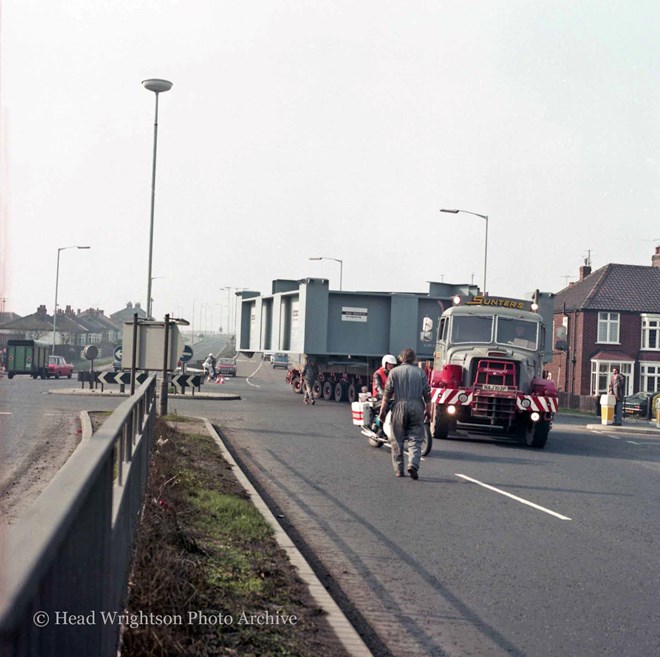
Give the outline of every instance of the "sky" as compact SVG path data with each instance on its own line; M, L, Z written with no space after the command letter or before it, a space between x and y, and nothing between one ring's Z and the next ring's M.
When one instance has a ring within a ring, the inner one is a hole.
M173 81L172 90L160 95L153 249L153 314L193 318L210 331L226 322L228 287L270 292L272 279L329 278L331 289L339 289L339 263L319 257L343 260L343 290L427 291L427 280L483 285L486 220L468 213L440 214L440 208L456 208L488 216L488 292L518 298L535 289L556 292L573 279L589 254L594 269L611 262L647 265L660 238L660 4L655 0L471 0L271 0L0 0L0 229L0 293L4 310L27 316L42 304L53 312L59 247L90 245L91 249L60 251L58 306L114 312L132 301L146 306L155 98L140 82L151 77Z

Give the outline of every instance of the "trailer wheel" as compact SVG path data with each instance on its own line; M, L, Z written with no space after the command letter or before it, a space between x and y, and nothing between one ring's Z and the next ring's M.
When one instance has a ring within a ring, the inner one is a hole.
M34 373L30 376L32 376L32 378L36 380L38 375L35 373Z
M316 380L313 385L313 389L312 390L313 396L315 399L319 399L322 395L322 388L320 380Z
M14 372L10 371L7 375L9 379L12 379L14 376Z
M322 396L325 401L329 401L333 399L333 384L329 381L324 381L322 388Z
M302 381L300 377L296 376L292 379L291 385L294 392L298 394L302 394L303 391L302 386Z
M347 391L347 395L349 403L353 403L353 402L357 401L358 398L357 387L355 383L352 383L348 385Z
M421 456L426 456L430 453L432 446L433 438L432 436L430 422L425 422L424 424L425 436L420 445Z
M345 401L346 397L346 388L345 384L339 382L334 385L334 398L336 402Z
M550 427L550 422L546 420L541 420L534 425L533 433L526 440L528 446L541 449L545 446L549 435Z

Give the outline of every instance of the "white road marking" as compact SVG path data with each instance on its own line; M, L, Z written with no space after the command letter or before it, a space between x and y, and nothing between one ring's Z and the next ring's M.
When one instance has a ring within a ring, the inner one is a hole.
M0 412L0 415L10 415L13 413L11 412Z
M250 385L257 388L260 388L260 386L256 384L253 384L249 379L253 376L260 370L263 365L265 361L262 360L259 365L251 374L246 377L246 382Z
M630 440L627 440L626 442L633 445L639 445L640 443Z
M462 474L455 473L456 476L503 495L515 500L521 503L532 507L563 520L570 520L572 519L546 508L514 495L502 490L484 483Z

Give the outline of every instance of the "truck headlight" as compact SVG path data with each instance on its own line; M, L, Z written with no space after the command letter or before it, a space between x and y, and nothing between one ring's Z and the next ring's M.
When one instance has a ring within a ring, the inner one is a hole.
M530 407L531 405L531 400L530 400L526 398L522 400L521 405L522 407L526 409Z
M450 415L454 415L456 412L456 407L453 405L449 405L447 408L447 413Z
M532 422L538 422L540 419L540 414L537 412L532 412L530 416Z
M465 393L461 393L458 398L459 402L464 403L467 401L468 397Z

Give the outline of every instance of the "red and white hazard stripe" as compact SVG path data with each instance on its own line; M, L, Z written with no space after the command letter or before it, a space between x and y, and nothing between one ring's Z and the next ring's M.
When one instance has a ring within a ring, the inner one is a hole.
M469 405L472 401L473 397L473 390L439 388L441 389L434 389L432 393L432 402L435 404ZM463 394L466 396L466 400L461 402L458 397Z
M517 408L521 411L534 411L542 413L556 413L558 406L557 397L551 397L528 395L521 395L517 397ZM529 400L530 404L526 409L522 403L525 399Z

